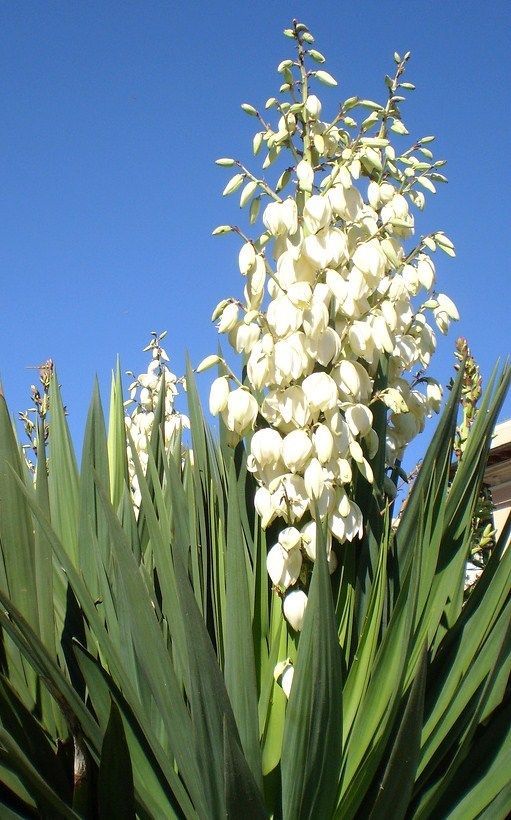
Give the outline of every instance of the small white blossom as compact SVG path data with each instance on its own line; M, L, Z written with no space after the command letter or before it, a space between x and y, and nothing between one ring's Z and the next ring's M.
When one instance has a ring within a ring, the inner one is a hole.
M283 608L284 615L287 621L295 631L301 631L303 627L303 623L307 604L307 594L302 590L295 590L288 593L284 599Z

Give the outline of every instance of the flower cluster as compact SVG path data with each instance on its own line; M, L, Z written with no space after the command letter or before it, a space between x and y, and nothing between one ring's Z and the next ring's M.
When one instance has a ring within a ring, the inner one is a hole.
M244 299L223 299L212 314L220 333L226 334L232 347L246 358L246 380L242 385L228 368L211 384L210 411L221 416L231 434L241 437L252 431L247 466L259 483L254 502L265 528L278 517L285 523L277 543L269 550L267 565L273 583L283 595L283 613L294 630L301 630L307 598L302 563L315 560L316 517L328 523L327 549L332 572L338 562L332 546L361 537L364 527L363 512L353 499L358 475L373 483L372 462L380 447L386 447L386 463L391 469L413 437L423 429L426 417L439 410L442 394L439 384L424 374L436 345L434 325L445 334L451 321L460 318L452 300L435 289L435 266L430 254L438 248L454 256L453 245L442 231L421 237L415 245L409 241L414 233L413 207L424 208L426 191L435 192L435 181L445 181L429 147L434 137L424 137L400 152L390 142L391 133L407 136L399 108L403 91L414 87L401 79L410 55L396 56L395 77L386 79L389 95L386 104L350 97L332 120L322 120L322 102L309 89L313 79L332 87L337 83L327 71L308 68L308 60L322 64L325 58L310 46L314 39L305 26L298 24L284 33L295 41L297 58L283 61L278 68L284 79L281 90L291 101L267 100L266 109L278 109L279 123L273 128L253 106L244 103L243 109L262 125L254 138L254 154L265 153L262 169L288 162L274 187L233 158L218 159L218 165L238 168L223 194L241 189L240 205L249 207L249 224L256 225L262 201L263 232L251 239L237 226L221 225L214 234L234 232L244 241L239 252L239 270L245 280ZM373 420L375 403L382 402L389 408L385 438ZM360 124L352 116L357 107L364 112ZM392 483L387 476L384 489L391 495Z
M133 410L125 415L125 424L132 442L127 448L130 488L135 511L140 510L141 494L132 449L134 447L144 474L147 468L149 448L155 420L155 414L159 405L162 387L165 392L163 399L164 404L163 413L164 419L162 431L166 448L170 447L176 433L184 428L189 428L189 421L187 417L175 410L174 404L180 380L171 371L168 364L169 358L161 343L167 332L159 334L153 332L151 340L143 350L152 354L146 371L136 377L132 372L127 373L134 379L129 387L130 398L124 403L127 408L135 405Z

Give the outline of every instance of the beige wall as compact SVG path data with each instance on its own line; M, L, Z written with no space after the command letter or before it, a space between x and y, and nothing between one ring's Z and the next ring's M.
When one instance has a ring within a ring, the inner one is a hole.
M496 426L492 443L488 465L485 475L485 482L490 486L495 507L494 516L494 521L498 537L511 510L511 419Z

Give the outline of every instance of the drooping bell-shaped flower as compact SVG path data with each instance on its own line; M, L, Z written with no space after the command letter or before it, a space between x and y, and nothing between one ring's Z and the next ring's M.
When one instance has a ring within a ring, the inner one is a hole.
M319 372L307 376L302 383L302 387L312 412L317 412L335 408L337 404L337 387L334 380L326 373Z
M314 180L314 172L309 160L302 159L298 164L296 168L296 172L299 186L301 190L308 192L312 191Z
M372 426L373 416L370 408L363 404L356 404L349 407L345 410L345 418L351 432L355 436L366 436Z
M308 434L303 430L294 430L286 435L282 443L282 456L285 463L289 470L293 473L299 472L307 462L313 450L313 444Z
M229 394L229 385L227 377L221 376L214 380L210 388L209 405L209 410L212 415L217 415L226 408Z
M253 427L259 408L256 400L246 388L242 387L229 393L226 410L227 414L226 422L228 429L242 435L244 431Z
M286 589L290 586L296 583L299 577L302 564L302 552L297 548L287 551L283 549L280 543L276 543L269 551L267 557L267 570L274 586L278 586Z
M247 242L242 245L239 254L239 268L242 275L246 275L256 263L256 254L254 246L251 242Z
M251 453L260 465L276 464L280 459L282 452L282 439L278 431L271 428L265 428L255 432L252 437L250 447Z
M284 599L283 608L284 616L292 628L296 631L302 631L307 603L307 594L302 590L293 590L287 594Z
M296 203L293 199L288 198L283 202L271 202L265 209L263 215L263 223L270 233L274 236L278 236L284 234L294 234L298 226L298 215Z
M331 206L328 198L321 195L313 195L307 201L303 210L303 215L304 223L309 233L314 234L327 226L330 222L332 214Z

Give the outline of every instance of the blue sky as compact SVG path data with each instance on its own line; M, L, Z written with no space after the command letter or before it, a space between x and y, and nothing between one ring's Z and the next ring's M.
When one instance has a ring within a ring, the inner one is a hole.
M470 0L461 4L433 2L296 3L100 2L32 2L0 4L0 87L2 114L0 255L2 320L0 324L0 374L12 412L29 405L28 392L35 373L27 368L51 357L56 362L75 438L80 440L93 379L97 372L106 399L110 372L118 353L124 369L141 370L145 360L141 351L151 330L169 330L168 346L175 372L182 373L185 349L195 363L217 348L217 334L210 322L211 309L224 296L241 294L236 238L210 236L213 226L238 220L237 198L221 199L226 173L213 164L217 156L233 155L250 160L254 122L239 110L241 101L261 106L280 84L275 65L289 55L291 43L280 34L294 16L308 24L340 85L335 93L323 94L334 112L337 99L355 95L384 99L383 75L393 67L392 52L412 50L409 78L418 88L406 104L406 120L412 135L437 134L436 155L446 158L449 181L429 202L417 230L443 229L457 245L457 259L437 256L438 286L457 302L463 320L440 345L431 373L447 381L456 335L467 336L486 376L496 358L509 354L509 216L510 62L508 38L511 4L502 0L487 5ZM205 397L210 375L200 376Z

